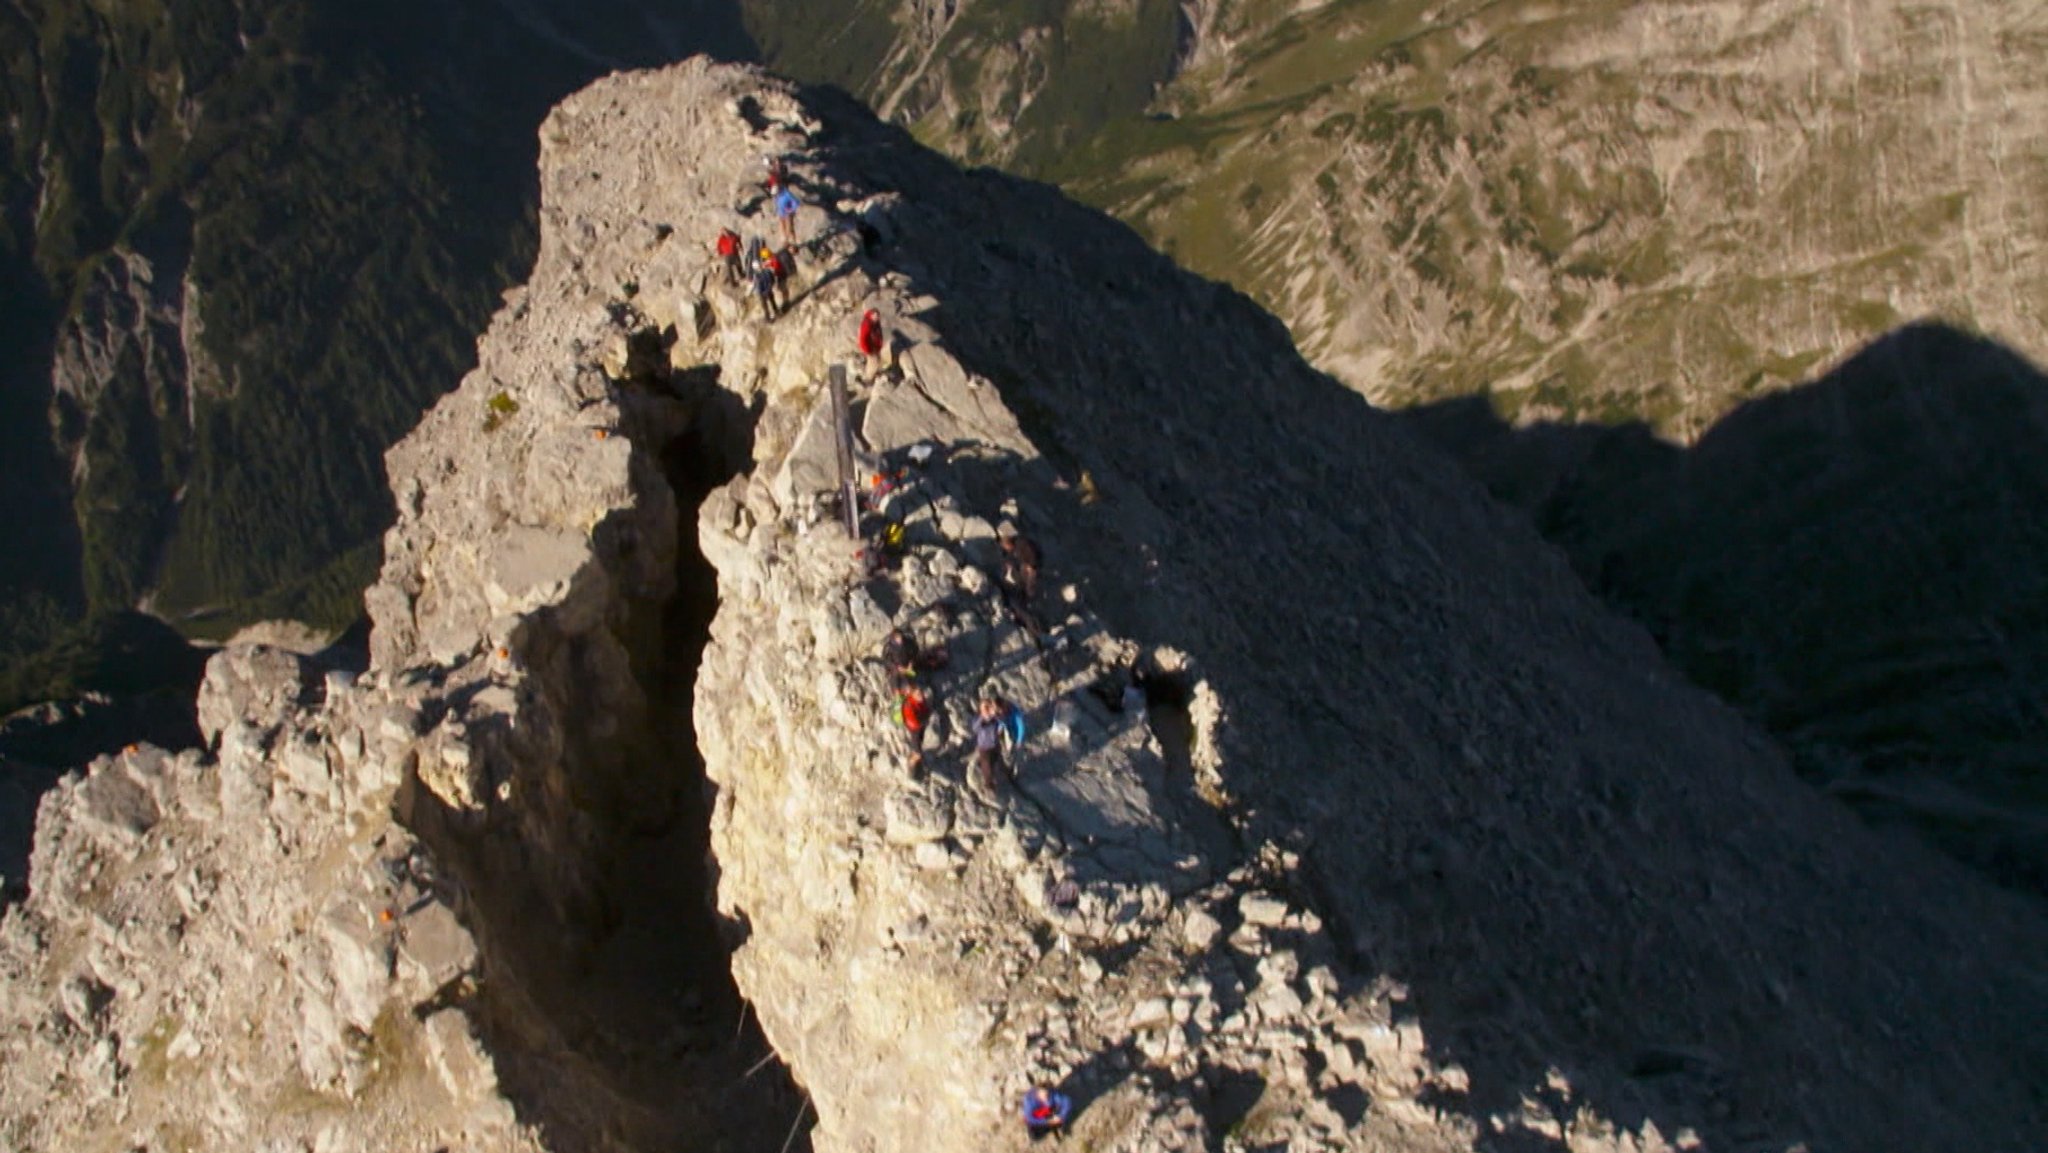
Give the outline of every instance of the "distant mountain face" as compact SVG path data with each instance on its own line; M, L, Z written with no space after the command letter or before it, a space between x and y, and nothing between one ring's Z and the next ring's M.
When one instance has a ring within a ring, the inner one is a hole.
M1189 267L1245 289L1283 318L1317 364L1384 405L1487 392L1504 413L1547 419L1646 420L1667 436L1690 440L1742 399L1812 377L1866 341L1910 320L1936 316L2040 355L2048 346L2048 84L2048 29L2024 6L1975 2L1936 8L1893 0L1590 3L1209 0L1186 5L1146 0L921 0L763 26L772 6L750 8L763 49L778 66L846 84L951 153L1048 178L1121 216Z
M338 623L356 616L388 514L380 455L473 360L473 336L531 257L534 131L553 101L603 72L708 51L733 57L752 51L729 6L704 0L613 0L572 6L531 0L469 0L423 7L380 0L196 0L167 7L0 0L0 78L9 112L0 130L0 498L19 522L0 572L0 697L33 696L37 686L10 682L9 664L62 638L81 617L143 604L192 629L224 631L254 616L290 615Z
M1270 302L1318 363L1385 404L1486 391L1503 411L1535 419L1645 420L1665 435L1690 441L1742 399L1806 379L1899 323L1934 315L2038 353L2048 350L2048 267L2028 256L2048 240L2048 32L2016 6L1982 3L1939 8L1877 0L1818 4L1333 4L1274 26L1226 13L1208 35L1219 47L1162 97L1180 118L1140 128L1130 146L1105 146L1081 184L1197 267L1242 283Z

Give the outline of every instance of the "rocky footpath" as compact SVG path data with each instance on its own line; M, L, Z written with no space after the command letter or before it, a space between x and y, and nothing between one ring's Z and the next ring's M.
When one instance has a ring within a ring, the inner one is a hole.
M208 752L107 757L44 804L29 897L7 920L3 1132L21 1148L144 1148L961 1149L1021 1146L1015 1103L1027 1084L1056 1085L1075 1102L1071 1142L1085 1149L2029 1149L2044 1119L2040 914L1913 845L1881 838L1802 787L1767 740L1665 668L1646 637L1598 609L1560 559L1456 472L1296 356L1277 322L1044 187L955 168L839 96L694 62L606 80L565 101L542 127L542 250L478 347L479 365L387 459L395 500L367 673L322 679L271 649L233 647L214 659L201 707ZM721 226L773 237L759 181L763 153L788 156L804 244L783 314L771 323L716 267L708 243ZM901 544L878 552L849 539L832 507L836 449L825 386L870 307L890 330L883 370L852 388L853 451L871 481L869 526L901 525ZM938 719L913 751L877 650L892 625L946 656L926 673ZM1027 723L995 790L972 783L968 712L983 694L1015 703ZM1004 601L997 526L1009 520L1045 550L1031 628Z

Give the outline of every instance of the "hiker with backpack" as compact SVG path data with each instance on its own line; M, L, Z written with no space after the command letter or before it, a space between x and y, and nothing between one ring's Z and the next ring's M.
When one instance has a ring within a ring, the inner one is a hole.
M728 285L737 285L742 281L741 237L728 227L719 232L716 242L716 251L721 261Z
M1025 1093L1020 1104L1020 1115L1030 1139L1035 1142L1049 1135L1059 1135L1070 1117L1072 1106L1071 1098L1057 1090L1034 1086Z
M787 286L788 268L780 254L764 245L758 252L758 262L773 277L773 290L777 299L778 311L786 311L789 306L789 299Z
M796 247L787 245L773 253L778 267L777 271L778 279L782 286L783 299L787 302L789 298L789 285L797 278L798 268L796 257Z
M892 628L885 638L881 650L881 660L890 677L892 687L900 693L910 685L918 683L924 674L945 667L949 655L943 644L931 649L924 648L910 630L899 627Z
M974 765L977 784L992 798L998 795L997 776L999 769L1004 779L1014 784L1014 773L1006 762L1003 746L1006 739L1013 748L1024 740L1024 720L1021 712L1015 706L992 696L982 696L971 729L974 745Z
M877 309L869 308L863 313L857 333L856 345L864 360L866 379L873 380L878 376L882 363L882 355L886 346L886 335Z
M900 689L915 682L920 662L923 656L921 649L914 635L902 628L892 628L884 640L881 653L882 661L894 685Z
M773 322L779 314L775 297L776 282L773 271L763 263L756 267L752 275L752 286L754 294L761 304L765 321Z
M786 245L794 246L797 242L795 227L796 217L800 209L800 202L792 190L785 185L774 197L773 206L781 227L783 240Z
M895 568L909 550L907 529L901 520L891 518L881 521L865 538L860 555L867 577L879 577Z
M1003 521L997 528L998 543L1003 555L1002 582L1015 594L1022 604L1028 607L1036 598L1041 560L1040 550L1033 540L1022 535L1013 522Z
M928 734L932 732L935 709L931 691L922 685L910 684L899 688L899 693L896 719L903 731L907 745L906 771L914 777L923 769L923 752Z
M1038 588L1041 554L1036 542L1021 534L1013 523L1005 521L998 526L997 537L1004 561L998 588L1005 607L1016 624L1032 637L1034 643L1042 648L1046 637L1046 629L1033 607Z

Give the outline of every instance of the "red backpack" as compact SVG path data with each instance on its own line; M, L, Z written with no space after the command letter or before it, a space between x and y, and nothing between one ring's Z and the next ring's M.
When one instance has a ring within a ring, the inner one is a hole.
M918 694L905 694L902 699L900 709L900 721L911 735L917 735L922 733L929 718L931 706L928 699Z

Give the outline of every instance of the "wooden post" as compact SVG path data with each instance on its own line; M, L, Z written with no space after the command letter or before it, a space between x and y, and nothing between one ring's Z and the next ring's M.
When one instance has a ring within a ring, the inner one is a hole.
M860 516L857 482L854 469L853 436L850 424L850 405L847 389L847 373L844 363L835 363L829 368L828 377L836 437L837 457L844 522L850 537L860 540Z

